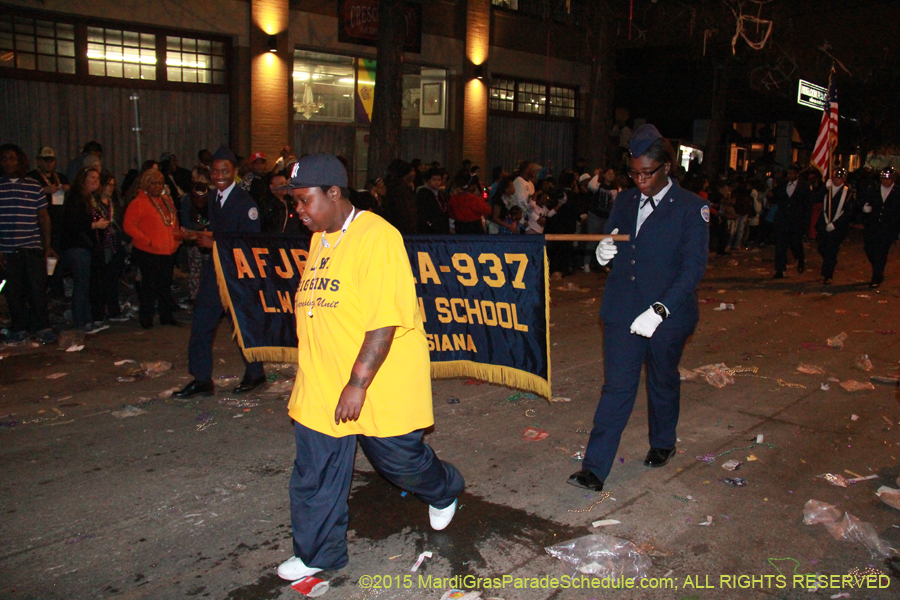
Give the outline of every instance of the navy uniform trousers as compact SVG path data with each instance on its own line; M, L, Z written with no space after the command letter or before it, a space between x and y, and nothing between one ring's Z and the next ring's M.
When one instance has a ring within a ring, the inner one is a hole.
M679 416L680 400L680 376L678 367L686 341L693 332L694 326L670 329L663 322L649 339L630 332L630 323L605 324L603 331L604 363L605 379L582 466L605 481L613 465L622 434L632 412L638 390L641 371L646 363L647 375L649 437L650 446L654 448L673 448L676 444L676 428Z
M198 382L211 381L213 365L212 348L217 326L225 311L221 301L213 261L209 260L204 265L201 272L200 284L195 302L188 352L189 372ZM242 352L241 354L245 367L244 379L258 379L265 375L262 362L248 362Z
M329 570L341 569L348 563L346 535L349 521L348 501L357 441L374 468L391 483L417 496L426 503L439 509L448 507L463 491L465 484L462 476L455 467L438 459L431 448L423 442L423 429L399 436L380 438L361 435L353 435L337 438L314 431L295 421L296 457L289 487L294 554L308 566ZM379 518L375 513L364 518Z

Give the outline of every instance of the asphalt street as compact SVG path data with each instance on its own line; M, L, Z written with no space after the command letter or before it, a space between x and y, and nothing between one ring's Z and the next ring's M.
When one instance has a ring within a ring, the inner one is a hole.
M823 525L804 525L803 508L810 498L828 503L872 526L862 530L900 550L900 512L874 494L880 486L900 488L900 392L896 385L875 383L873 388L849 393L840 384L898 374L900 351L900 250L894 247L883 287L872 291L858 230L842 249L833 286L822 286L814 245L807 245L807 272L772 281L773 248L713 258L700 290L701 322L684 353L683 369L723 362L735 381L719 389L701 377L683 382L678 454L662 469L646 469L641 463L648 448L646 398L643 385L606 487L609 498L565 485L567 476L577 470L603 379L599 311L605 274L580 274L551 283L552 374L555 402L519 394L515 390L461 379L434 381L435 426L426 438L442 459L455 463L468 481L455 519L444 532L430 531L426 504L383 481L359 452L350 502L350 564L341 571L319 574L331 585L324 598L440 598L449 587L482 588L484 598L522 599L897 598L900 587L898 560L872 555L860 540L836 540ZM292 430L285 406L294 366L267 365L272 382L263 393L237 397L229 391L242 368L226 322L219 327L215 353L218 394L179 402L166 394L189 381L185 359L190 326L144 330L133 320L84 339L81 351L28 344L0 348L0 598L21 600L211 598L233 600L291 599L302 596L274 574L276 566L292 554L287 487L294 456ZM643 589L574 588L600 579L568 580L573 571L543 549L593 532L624 538L651 561ZM173 367L151 378L140 365L168 360ZM522 434L528 426L547 431L547 439L526 442ZM841 487L820 476L829 473L848 479L875 476ZM843 349L829 348L826 341L846 332ZM856 365L862 353L872 361L871 372ZM743 463L736 472L721 468L731 458ZM410 569L424 551L432 552L415 573ZM800 364L822 368L819 374L797 372ZM591 523L609 518L619 523L594 528ZM739 476L747 485L733 486L724 480ZM868 580L842 576L875 574Z

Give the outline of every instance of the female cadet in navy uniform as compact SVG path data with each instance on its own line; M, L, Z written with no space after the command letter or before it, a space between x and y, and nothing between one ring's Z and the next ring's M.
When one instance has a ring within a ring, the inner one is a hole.
M831 178L822 188L820 192L823 209L817 220L816 226L817 236L817 248L823 260L821 270L824 285L830 285L835 271L839 249L841 244L848 234L854 201L852 189L846 183L846 170L842 168L835 168Z
M880 173L881 185L866 197L862 212L867 213L864 234L864 247L866 255L872 266L872 276L869 286L873 288L878 288L884 279L884 272L890 247L900 234L900 189L895 184L893 168L887 167Z
M215 391L212 379L212 346L217 325L224 312L218 287L213 261L207 261L202 268L199 288L196 299L188 351L189 372L195 379L183 389L173 394L175 398L186 399L197 395L212 396ZM209 220L208 230L214 233L260 233L260 223L258 206L249 194L234 183L234 176L237 160L232 150L222 145L213 156L211 171L211 179L216 187L209 192L208 202ZM248 363L242 355L245 365L245 374L239 385L233 389L233 393L243 393L251 391L266 383L265 373L261 362ZM213 239L206 236L198 236L197 241L201 247L212 247Z
M675 160L674 149L651 124L645 124L635 130L630 141L629 175L636 184L635 188L619 194L606 225L607 233L630 235L630 241L617 244L607 237L598 245L596 256L602 266L612 261L601 308L605 379L581 469L568 479L569 484L600 492L613 464L622 434L632 411L643 366L647 365L647 382L650 449L643 464L652 467L663 467L675 452L676 428L679 414L680 382L678 367L685 343L700 319L695 291L707 267L709 232L709 205L696 195L681 188L669 175Z

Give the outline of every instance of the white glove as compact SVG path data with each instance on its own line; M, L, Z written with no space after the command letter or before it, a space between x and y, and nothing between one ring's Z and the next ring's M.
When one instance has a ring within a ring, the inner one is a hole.
M614 241L608 237L602 239L598 244L595 253L596 258L601 266L604 266L614 258L618 251ZM610 235L614 235L618 233L618 228L615 228Z
M864 205L863 209L862 209L864 213L871 213L872 211L872 207L868 203Z
M663 318L654 311L652 307L639 315L632 323L630 328L630 332L647 338L651 338L657 327L662 323Z
M827 223L825 228L827 232L833 232L835 229L835 227L833 223Z

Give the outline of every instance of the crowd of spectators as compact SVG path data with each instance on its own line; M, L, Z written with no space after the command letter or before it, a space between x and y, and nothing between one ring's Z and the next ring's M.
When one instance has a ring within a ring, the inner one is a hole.
M197 293L201 268L211 251L194 242L208 226L211 152L200 150L194 168L186 169L170 151L126 173L120 182L104 164L102 146L93 140L60 172L53 147L40 147L35 158L36 168L29 171L30 160L19 147L6 143L1 148L3 173L0 182L0 259L10 320L4 339L54 341L59 329L74 326L90 334L109 327L110 323L136 317L144 328L153 327L156 314L160 325L176 326L178 305L171 292L174 268L185 272L188 295L180 303L189 305ZM383 175L350 192L354 206L380 214L404 234L490 234L505 235L601 233L619 192L634 185L620 164L588 169L583 160L557 172L525 159L508 172L504 166L493 167L487 182L479 166L467 161L450 170L440 164L396 159ZM710 201L710 251L715 257L750 251L782 240L784 257L790 248L803 271L802 241L815 238L827 186L816 169L793 166L783 172L757 174L729 171L712 180L678 167L672 172L679 185ZM290 195L281 190L296 159L286 145L272 163L260 152L241 158L236 181L257 202L263 233L307 234L295 211ZM596 243L551 241L546 244L552 278L561 278L580 270L602 269L592 258ZM842 210L852 218L864 214L860 199L878 189L878 175L861 169L846 178L853 194ZM779 188L800 189L790 208L795 239L778 235ZM50 306L63 307L62 316L51 324Z

